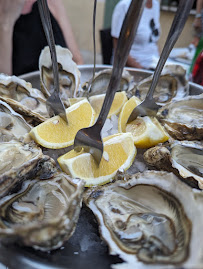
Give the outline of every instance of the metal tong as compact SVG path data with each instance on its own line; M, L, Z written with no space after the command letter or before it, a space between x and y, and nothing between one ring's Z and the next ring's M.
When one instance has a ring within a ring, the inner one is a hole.
M105 98L98 118L96 122L92 127L86 128L79 130L77 134L74 141L74 149L78 151L82 148L91 153L99 165L103 154L103 143L101 137L101 131L102 129L108 114L116 92L118 90L124 66L125 66L134 37L137 29L144 6L146 1L140 0L135 0L137 1L132 1L129 8L124 21L119 38L115 54L112 72L109 84L107 90Z
M61 116L65 122L69 123L68 122L64 105L61 100L59 93L60 93L59 86L58 66L56 53L54 36L53 33L51 22L49 9L48 7L47 0L38 0L38 6L41 19L46 38L50 49L50 51L52 62L53 73L54 83L54 87L53 91L46 101L47 109L50 116L57 115Z
M139 116L155 116L160 106L156 104L153 95L160 76L165 63L170 53L178 38L182 31L189 14L194 2L194 0L180 0L178 8L171 27L166 41L159 60L155 70L150 88L148 92L144 101L143 101L136 107L134 109L129 117L128 122L129 123L131 122Z

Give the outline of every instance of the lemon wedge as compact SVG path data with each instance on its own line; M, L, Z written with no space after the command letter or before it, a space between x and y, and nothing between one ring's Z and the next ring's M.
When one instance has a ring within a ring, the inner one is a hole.
M63 155L58 158L58 162L62 170L66 173L70 175L75 178L80 178L86 180L86 187L98 185L102 185L109 182L114 178L116 174L119 169L124 170L130 167L135 157L137 151L134 145L133 138L130 133L120 133L104 138L104 149L102 158L99 167L91 154L83 151L77 152L73 150Z
M131 132L133 136L134 142L137 148L148 148L157 145L158 143L162 143L168 140L170 138L169 137L165 130L155 117L150 117L146 116L144 117L139 117L130 123L126 125L126 132Z
M121 132L128 132L132 133L134 141L135 144L137 148L148 148L157 145L158 143L162 143L168 140L169 139L169 135L167 134L165 130L156 118L145 116L147 117L139 117L135 120L128 124L127 123L129 117L134 108L141 103L140 99L134 96L133 96L125 103L120 113L118 121L118 131Z
M126 132L126 125L129 117L131 113L136 106L141 103L141 100L138 98L134 96L133 96L124 104L121 110L118 121L118 131L121 132Z
M55 116L42 123L35 127L30 131L30 136L39 144L44 147L48 148L57 149L67 147L73 144L75 136L78 130L93 125L95 118L95 113L89 102L85 99L80 101L66 109L66 113L68 121L68 125L60 116Z
M113 115L118 115L121 110L121 109L125 103L128 99L127 100L126 92L124 91L120 92L116 92L114 99L109 112L108 117L109 118ZM105 94L101 94L99 95L90 96L89 98L89 101L91 105L95 111L96 115L96 119L97 118L100 112L103 102L104 102Z

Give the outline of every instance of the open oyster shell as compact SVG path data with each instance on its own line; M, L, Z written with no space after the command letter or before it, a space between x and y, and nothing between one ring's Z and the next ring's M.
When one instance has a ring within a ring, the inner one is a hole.
M32 122L34 121L38 124L42 122L49 117L46 106L46 100L43 94L39 90L32 88L31 84L15 76L8 76L0 73L0 99L8 104L17 112L28 118L32 117Z
M31 127L20 114L16 113L8 104L0 100L0 142L7 142L13 139L19 140L24 138L27 133L31 130Z
M138 269L145 268L177 268L177 266L187 268L201 268L203 260L202 254L203 248L202 242L203 238L202 232L203 218L202 212L203 206L203 197L202 192L194 191L188 186L180 181L174 174L165 172L148 171L130 176L125 180L118 180L114 183L88 190L85 195L85 202L97 217L102 238L107 242L112 255L119 255L126 263L113 265L112 268L134 268Z
M172 102L164 106L158 111L157 116L164 126L169 134L175 139L182 140L203 140L203 94L198 95L189 96L181 100Z
M156 146L147 150L144 154L144 159L148 164L157 168L158 169L164 170L172 172L183 179L186 183L193 187L203 189L203 144L195 142L184 141L178 142L180 141L175 141L169 147L161 146Z
M67 48L63 48L57 44L56 48L57 60L59 68L59 78L60 94L61 98L65 105L69 97L75 97L80 88L80 78L81 74L76 64L72 59L72 54ZM42 51L40 55L39 62L40 77L41 87L42 91L46 97L50 96L53 90L54 85L53 80L52 64L51 59L49 48L47 45ZM66 105L69 106L69 104Z
M92 82L91 80L91 88L89 93L88 89L89 82L85 82L82 86L82 88L84 91L85 92L81 92L80 95L81 97L81 93L83 96L88 95L88 96L102 94L106 93L107 88L109 83L112 72L112 69L105 69L96 73L94 78ZM128 71L124 69L122 75L121 81L120 83L120 87L118 91L124 91L129 92L134 86L134 78Z
M9 142L5 142L0 144L0 161L1 159L0 166L0 198L4 197L10 190L12 188L26 180L30 178L30 175L37 173L40 168L39 164L44 162L48 157L43 156L41 149L32 142L27 144L16 141L11 141ZM51 168L49 175L54 174Z
M157 104L162 105L163 105L173 100L179 100L186 96L188 96L189 92L189 84L185 77L186 72L181 65L168 65L166 66L165 66L162 72L155 90L154 95L155 100ZM149 89L151 84L152 78L154 76L150 76L136 84L136 95L142 100L144 100Z
M39 158L33 158L19 168L15 168L6 175L6 183L15 181L15 184L7 185L7 194L3 193L4 194L0 199L0 238L4 241L15 242L41 250L46 251L58 248L73 234L79 215L81 206L84 183L82 180L73 180L65 174L56 171L55 162L49 157L44 155ZM4 174L0 179L0 181L5 178Z

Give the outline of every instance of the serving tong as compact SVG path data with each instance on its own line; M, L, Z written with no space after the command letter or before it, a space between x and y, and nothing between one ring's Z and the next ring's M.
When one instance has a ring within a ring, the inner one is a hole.
M56 53L54 36L53 33L51 22L49 9L48 7L47 0L38 0L38 5L40 16L45 34L49 46L52 62L53 74L54 82L54 86L53 91L46 101L47 109L50 116L50 117L54 115L59 115L67 124L68 122L64 105L61 100L59 93L60 93L59 87L59 83L58 66Z
M153 75L152 82L150 86L149 90L144 100L139 105L135 107L128 119L128 123L132 122L133 120L137 118L137 116L154 116L156 115L158 110L161 106L156 104L155 100L153 97L154 92L163 68L166 61L171 51L182 31L189 14L194 2L194 0L180 0L178 8L176 13L171 27L166 41L159 60Z
M110 81L107 90L105 98L100 113L96 122L92 127L84 128L78 131L75 138L74 143L74 149L79 152L83 147L85 151L90 152L95 159L98 164L100 163L103 153L103 143L101 137L101 131L105 122L114 98L114 96L119 87L123 69L126 63L127 59L141 16L146 0L138 0L132 1L129 8L122 26L121 32L119 37L115 53L114 61Z

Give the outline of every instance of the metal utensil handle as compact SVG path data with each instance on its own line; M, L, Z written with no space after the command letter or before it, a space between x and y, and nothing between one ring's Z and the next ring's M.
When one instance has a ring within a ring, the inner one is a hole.
M161 54L160 58L158 62L157 67L154 73L151 85L146 97L147 97L151 100L153 98L153 94L159 79L159 77L166 61L169 55L179 36L182 31L189 14L194 2L194 0L190 0L184 1L186 0L180 0L178 8L176 13L170 30L164 47Z
M97 0L94 0L94 4L93 17L93 40L94 56L94 63L93 72L93 76L92 80L93 80L95 76L96 62L96 45L95 36L95 32L96 16L96 12Z
M53 74L54 78L54 91L55 89L58 93L59 91L59 83L58 70L57 57L56 55L55 42L52 27L51 23L50 14L47 2L47 0L38 0L38 4L40 15L42 22L43 27L46 37L50 50L51 57L52 61Z
M135 34L137 30L141 16L146 0L132 0L127 13L124 20L121 30L114 56L114 60L111 78L109 83L104 101L97 122L100 122L102 127L103 127L108 114L116 92L119 86L124 66L125 66L129 52L133 42Z

